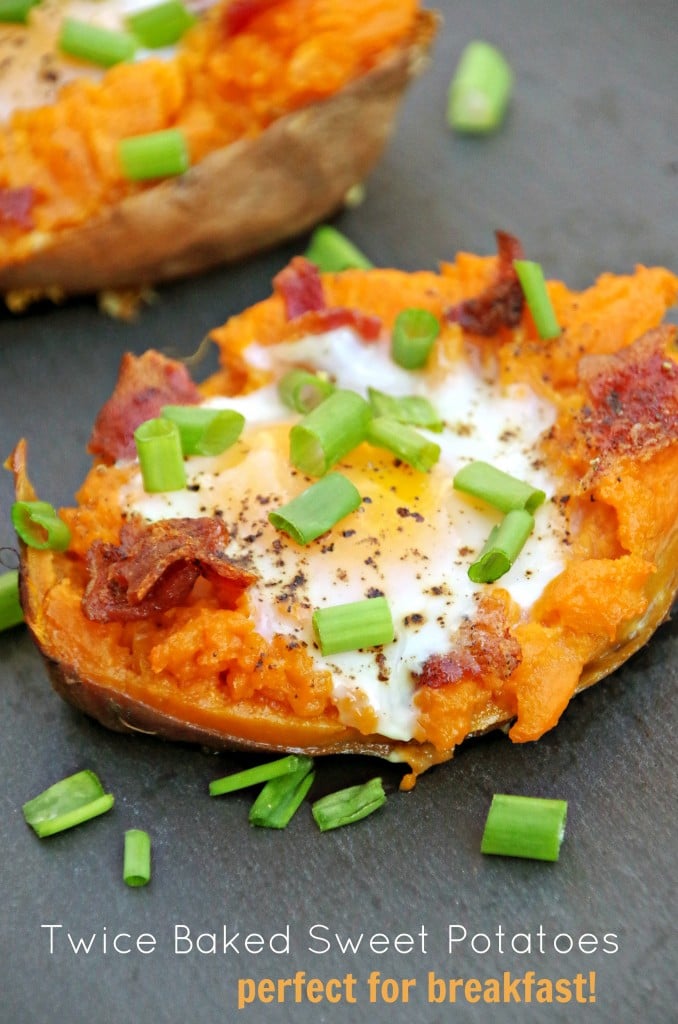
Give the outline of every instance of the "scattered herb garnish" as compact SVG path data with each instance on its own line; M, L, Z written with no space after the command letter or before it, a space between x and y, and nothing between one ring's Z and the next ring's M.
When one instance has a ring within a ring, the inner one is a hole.
M89 770L83 770L56 783L23 805L24 818L41 839L73 827L108 811L114 805L114 796L106 793L97 775Z
M387 801L380 776L376 777L363 784L349 787L329 794L316 800L312 805L313 818L321 831L326 831L359 821L380 808Z
M146 885L151 879L151 842L150 835L145 831L137 829L130 829L125 832L124 843L123 878L127 886L138 887Z
M567 812L567 802L563 800L499 794L494 794L488 814L481 844L481 853L553 861L557 861L564 836Z

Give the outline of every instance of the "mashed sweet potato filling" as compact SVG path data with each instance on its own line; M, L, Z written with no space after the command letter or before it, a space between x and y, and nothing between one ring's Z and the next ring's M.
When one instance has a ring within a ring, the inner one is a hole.
M674 327L655 330L678 295L678 279L666 270L638 267L633 275L603 278L587 291L576 294L557 282L548 286L564 333L549 343L537 338L527 311L518 325L489 339L477 337L444 319L446 309L487 286L495 270L495 258L461 255L455 264L442 266L441 273L349 272L322 277L328 303L378 315L387 331L399 310L411 305L431 309L444 324L433 359L436 373L452 373L460 357L479 362L499 386L521 380L553 401L558 413L534 458L547 460L557 478L556 500L565 511L567 563L527 613L521 613L499 582L488 585L466 633L450 636L450 658L427 666L416 690L417 726L411 742L390 745L391 755L419 767L450 756L458 742L498 722L513 723L509 734L515 742L533 741L555 725L574 693L625 661L627 646L646 639L670 609L678 561L678 369ZM199 580L186 603L138 623L90 622L82 612L85 554L95 539L116 543L123 517L118 498L128 468L95 464L78 495L78 506L61 511L74 537L68 554L28 551L27 594L31 624L42 649L74 675L120 691L182 719L278 746L325 745L362 735L376 744L373 714L360 698L335 700L329 671L320 671L304 647L279 634L269 642L255 631L245 591L235 608L222 608L209 581ZM250 368L243 353L249 344L272 345L289 337L290 328L280 295L274 295L213 332L221 351L222 369L202 386L203 395L243 393L265 382L266 372ZM659 396L651 412L641 421L635 394L644 388ZM592 368L581 362L583 355L603 359ZM623 424L627 409L633 409L632 423ZM19 490L29 487L21 468Z

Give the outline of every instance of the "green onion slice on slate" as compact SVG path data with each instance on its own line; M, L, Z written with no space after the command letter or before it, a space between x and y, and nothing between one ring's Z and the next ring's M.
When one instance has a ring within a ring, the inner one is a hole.
M31 8L41 1L39 0L0 0L0 23L26 23Z
M396 421L413 426L423 427L436 432L443 431L443 422L431 402L426 397L413 395L405 396L393 396L371 387L367 391L375 417L383 416Z
M23 805L24 818L40 838L47 837L75 826L102 814L109 810L114 804L114 796L106 793L97 775L92 771L84 770L59 781Z
M329 794L316 800L312 805L312 815L320 830L325 831L353 823L366 817L381 807L387 801L380 776L376 777L363 784L350 787Z
M390 607L386 598L380 596L352 602L315 609L311 619L315 637L322 654L326 656L347 651L384 645L394 641L395 632Z
M421 472L428 472L439 459L441 450L439 445L420 434L409 426L383 416L373 418L368 425L367 434L368 442L378 447L389 450L399 459Z
M19 537L30 547L40 550L48 550L63 551L68 547L71 537L70 531L67 525L60 519L52 505L46 502L36 501L18 501L13 504L11 512L12 523Z
M109 67L132 58L137 48L137 42L133 35L124 32L114 31L72 18L65 18L62 24L59 39L60 49L71 56L105 67Z
M10 570L0 575L0 631L11 628L23 622L24 616L20 601L19 590L18 570Z
M322 225L313 232L305 255L308 260L316 265L323 272L338 272L348 269L370 269L374 266L370 261L352 242L336 229L328 225Z
M447 119L451 128L459 132L476 133L489 133L499 128L505 115L513 84L513 73L503 54L495 47L481 40L475 40L468 44L461 55L450 84L448 96Z
M145 831L138 829L130 829L125 832L124 841L123 872L123 879L128 886L139 887L146 885L151 879L151 842L150 835Z
M276 777L267 782L250 808L249 819L251 824L260 827L284 829L303 801L314 780L314 774L311 770L311 762L290 773Z
M306 545L323 534L343 518L358 508L361 503L361 495L352 482L337 472L329 473L306 489L285 505L270 513L268 519L276 529L284 531L299 544Z
M514 509L506 514L501 523L493 528L477 560L469 567L468 576L475 583L493 583L508 572L513 565L534 527L534 519L530 513L523 509Z
M337 390L292 427L290 434L290 458L293 466L310 476L321 476L345 455L365 440L368 424L371 417L371 408L368 402L355 392L347 390Z
M288 407L299 413L306 414L315 408L335 391L335 387L329 379L302 369L294 369L283 375L278 384L278 392L282 402Z
M430 311L413 307L401 311L396 317L393 328L391 352L393 360L402 367L409 370L420 369L425 366L436 339L440 331L440 323Z
M523 509L532 514L543 503L546 497L544 492L521 480L483 461L479 460L470 463L457 472L453 481L454 488L486 502L504 513L517 509Z
M545 340L557 338L561 332L550 297L548 293L542 268L538 263L526 260L514 260L513 264L517 274L529 309L539 336Z
M266 782L283 775L287 775L300 771L303 767L309 772L312 766L312 759L303 755L288 755L284 757L240 771L213 781L209 785L209 796L218 796L237 791L255 785Z
M154 49L172 45L178 41L190 27L197 22L197 18L189 12L180 0L164 0L166 1L127 15L127 25L143 46L149 49Z
M169 405L163 407L161 411L162 417L175 423L179 430L183 455L201 455L212 456L220 454L234 444L242 432L245 422L245 417L235 410L203 408L196 406L181 406Z
M179 427L169 419L155 418L146 421L139 426L134 433L144 488L147 493L155 493L180 490L186 486L186 479Z
M538 798L512 795L494 794L488 814L481 844L481 853L553 861L557 861L564 836L567 812L567 802L563 800Z
M166 129L151 133L129 137L120 141L118 147L118 152L124 175L130 180L137 181L176 176L185 172L190 167L190 158L185 137L181 129Z

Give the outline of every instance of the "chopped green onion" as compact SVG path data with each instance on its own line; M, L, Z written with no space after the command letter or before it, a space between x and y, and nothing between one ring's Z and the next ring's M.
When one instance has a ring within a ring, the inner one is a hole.
M305 764L296 771L274 778L267 782L250 808L249 821L254 826L280 829L285 828L303 801L314 780L314 775L309 764Z
M185 137L181 129L166 129L155 132L126 138L119 142L118 151L124 174L130 180L137 181L174 176L184 173L190 167L190 158Z
M373 418L368 425L367 436L368 442L378 447L384 448L390 451L399 459L421 472L428 472L438 460L441 450L439 445L420 434L409 426L382 416Z
M503 54L495 47L485 42L477 40L469 43L462 53L451 81L448 96L447 118L449 126L458 132L479 133L490 133L501 125L509 101L513 83L513 73Z
M494 582L510 570L534 527L534 519L530 513L522 509L514 509L506 514L501 523L493 528L477 560L469 567L468 576L474 583L487 583Z
M11 512L12 523L19 537L30 547L40 550L48 549L58 551L66 550L70 542L71 536L69 528L57 514L53 506L47 502L37 501L18 501L13 504Z
M31 8L41 1L39 0L0 0L0 22L5 23L26 23Z
M367 428L371 415L370 405L358 393L347 390L337 390L292 428L290 434L290 458L293 466L310 476L321 476L345 455L365 440Z
M108 29L72 18L65 18L62 23L59 39L59 47L64 53L104 67L109 67L132 58L137 47L137 42L131 34Z
M436 432L443 431L443 422L428 398L414 395L406 396L393 396L369 387L368 392L369 399L375 416L383 416L401 423L426 428Z
M381 777L376 777L363 784L352 786L329 794L315 801L311 808L313 817L320 830L325 831L353 823L366 817L381 807L387 801Z
M335 386L328 378L302 369L294 369L285 374L278 383L278 392L282 402L288 407L299 413L306 414L317 406L334 392Z
M306 489L289 502L269 514L269 520L276 529L284 531L301 545L306 545L326 532L339 521L359 507L361 503L361 495L352 482L337 472L329 473Z
M394 641L395 632L390 607L385 597L381 596L353 602L315 609L312 618L312 624L316 640L324 656L352 650L384 645Z
M24 818L40 838L47 837L75 826L107 811L113 806L114 798L111 794L106 794L97 775L92 771L84 770L59 781L23 805Z
M181 406L169 405L163 407L161 411L162 417L175 423L179 430L182 451L184 455L202 455L211 456L220 454L234 444L242 432L245 422L245 417L237 411L205 408L194 406Z
M411 370L424 368L440 330L440 323L429 310L412 307L401 311L396 318L393 326L391 355L396 363L406 369Z
M209 796L218 796L233 792L268 781L283 775L287 775L298 771L305 767L309 770L312 766L312 759L302 755L288 755L282 758L246 769L212 781L209 785Z
M539 263L525 260L514 260L513 264L518 276L525 298L539 336L545 340L557 338L561 332L547 288L542 268Z
M370 269L374 266L361 251L341 233L329 225L322 225L313 232L305 256L311 262L317 265L322 272L338 272L348 269Z
M173 45L183 36L185 32L197 22L197 18L189 12L180 0L164 0L166 1L128 15L126 21L131 30L144 47L154 49Z
M523 481L504 472L485 462L479 460L471 463L459 470L454 478L453 484L454 488L484 501L505 513L515 509L524 509L532 514L543 503L546 497L544 492Z
M144 488L147 493L153 493L180 490L186 486L186 480L179 428L174 422L163 418L155 418L146 421L139 426L134 433Z
M18 570L10 570L0 575L0 631L11 628L23 622L24 616L20 600Z
M148 833L139 829L130 829L125 832L124 841L123 878L127 885L133 887L140 887L146 885L151 879L151 840Z
M567 802L563 800L496 794L492 799L486 822L481 844L481 853L517 857L557 862L564 835L567 812Z

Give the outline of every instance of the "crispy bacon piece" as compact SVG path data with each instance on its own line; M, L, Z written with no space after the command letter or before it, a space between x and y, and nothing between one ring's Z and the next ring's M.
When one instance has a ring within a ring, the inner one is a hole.
M223 25L227 35L234 35L245 30L254 17L279 3L281 0L232 0L227 6L223 16Z
M457 682L463 678L506 680L520 664L523 657L519 643L511 634L501 607L488 604L482 610L482 617L462 623L456 635L454 649L444 654L430 656L425 662L421 672L416 678L417 685L437 688Z
M341 307L328 307L324 293L320 273L315 265L303 257L295 257L273 280L274 289L283 300L288 321L294 322L293 335L320 333L342 326L351 326L365 341L377 340L381 331L381 319L356 309Z
M33 209L36 197L34 188L30 186L22 187L0 187L0 231L4 226L17 227L26 231L32 230L34 226Z
M666 325L649 331L628 346L613 354L584 356L579 363L579 377L587 389L592 401L582 411L580 420L587 445L595 449L603 462L615 455L629 455L637 459L646 459L658 450L678 440L678 364L665 354L678 335L677 327Z
M445 317L449 322L458 323L466 330L484 336L491 336L497 333L501 327L515 327L521 321L524 305L524 295L513 264L513 260L523 258L523 249L519 240L506 232L498 231L495 233L498 249L498 266L494 281L479 295L450 308L445 311Z
M273 278L273 286L276 293L280 295L284 302L287 319L294 319L310 311L323 310L327 307L319 271L316 265L303 257L294 257L288 265Z
M128 523L121 529L120 546L95 541L88 552L87 565L89 577L82 604L86 617L98 622L129 621L143 619L184 603L200 575L212 582L224 606L232 607L239 596L256 578L255 574L235 564L224 556L223 548L228 539L228 531L220 519L211 517L164 520L147 525L137 522Z
M88 450L110 464L120 458L133 457L136 452L133 434L136 428L146 420L158 416L164 404L179 404L190 405L199 403L202 397L184 365L150 349L140 357L127 353L122 359L118 378L113 394L99 412L88 445Z

